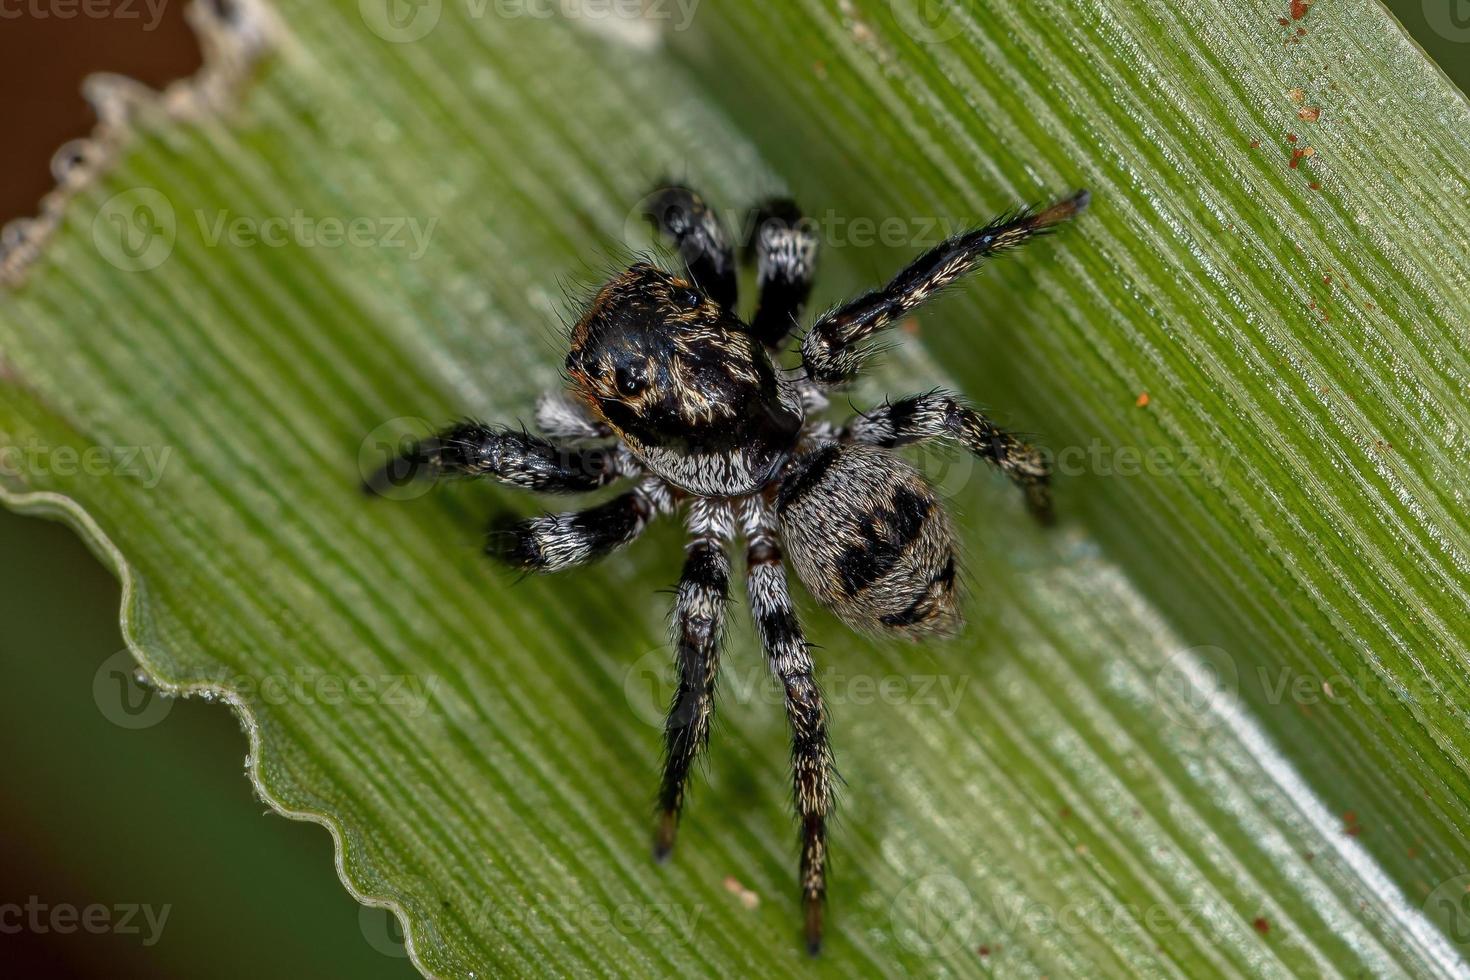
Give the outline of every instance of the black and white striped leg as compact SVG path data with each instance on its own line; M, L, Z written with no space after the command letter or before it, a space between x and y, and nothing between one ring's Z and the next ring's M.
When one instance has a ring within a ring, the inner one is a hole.
M802 340L802 359L808 378L828 386L850 381L859 371L866 352L864 341L892 325L954 281L975 269L985 258L1020 245L1080 212L1088 204L1088 192L1081 191L1040 211L1026 211L946 240L911 263L883 288L860 296L821 317Z
M488 554L516 568L534 572L552 572L593 561L634 540L656 514L673 509L673 498L668 488L660 479L649 477L632 489L600 505L581 511L550 514L491 528L486 547Z
M753 333L768 348L779 349L796 328L812 287L819 242L815 229L806 221L793 201L782 198L767 201L758 209L751 249L754 253L757 267L758 301L751 323Z
M466 420L449 427L434 436L414 444L364 481L364 490L379 494L421 478L443 475L472 477L487 476L506 484L533 491L556 493L574 493L595 489L625 474L619 453L611 449L565 447L516 429Z
M809 953L818 954L822 942L827 860L827 820L833 805L833 755L828 741L826 711L814 673L814 666L792 603L771 516L755 503L747 510L747 592L759 634L771 668L783 687L792 745L791 758L794 798L801 834L800 878L805 937Z
M973 454L994 464L1023 491L1028 508L1037 519L1049 525L1054 519L1050 488L1050 463L1039 449L1019 439L949 393L936 391L925 394L907 397L856 416L846 424L841 434L843 440L886 447L900 446L934 438L953 438Z
M728 503L699 499L690 504L688 525L691 533L686 560L677 590L672 623L678 683L666 720L664 766L659 795L659 815L654 844L654 858L663 861L673 848L679 820L686 797L686 786L692 765L707 744L714 707L714 698L729 587L730 560L724 544L734 536Z
M547 391L537 398L535 414L536 428L544 435L552 439L574 440L605 439L613 435L611 428L594 416L589 406L564 391Z
M673 241L695 285L725 309L733 308L737 298L736 271L729 237L716 212L693 190L677 185L667 185L653 192L646 201L645 214L661 232Z

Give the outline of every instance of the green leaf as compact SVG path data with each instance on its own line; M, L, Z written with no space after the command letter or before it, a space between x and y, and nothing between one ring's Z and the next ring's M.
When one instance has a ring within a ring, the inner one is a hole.
M898 0L654 6L651 27L529 5L286 3L274 21L252 3L215 29L211 75L156 104L105 86L104 175L76 171L4 265L36 243L40 254L0 307L0 488L10 505L71 521L124 579L127 641L159 686L228 699L249 728L249 774L271 805L331 829L344 882L358 897L402 910L416 963L434 975L866 974L1463 974L1466 874L1465 608L1467 105L1378 6L1322 2L1294 21L1283 4L994 2L981 10ZM881 280L938 234L1085 185L1096 203L1071 229L1005 260L934 307L853 402L953 382L1050 447L1061 470L1058 530L1033 528L1010 490L963 456L924 456L962 525L971 590L968 632L944 646L873 645L810 608L843 778L828 949L814 966L799 949L784 723L747 623L737 615L710 759L669 866L648 860L668 596L681 555L676 521L595 569L517 583L481 560L478 530L493 509L535 506L493 486L461 485L401 502L363 499L358 473L420 419L527 417L536 391L556 384L568 297L648 242L635 206L658 176L673 172L731 210L785 186L823 228L822 304ZM252 71L244 64L260 36L274 48Z

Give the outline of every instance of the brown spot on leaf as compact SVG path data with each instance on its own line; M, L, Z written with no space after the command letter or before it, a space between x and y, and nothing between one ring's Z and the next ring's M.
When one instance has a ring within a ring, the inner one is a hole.
M1144 391L1139 393L1135 401L1135 406L1140 408L1145 407L1150 403L1150 396L1148 392Z
M1300 20L1305 17L1313 1L1314 0L1291 0L1290 11L1291 20Z
M748 889L737 879L733 876L727 876L723 881L723 885L726 890L737 897L741 904L748 910L753 910L760 904L760 898L756 893Z
M1321 108L1313 106L1304 106L1298 110L1298 116L1301 120L1314 123L1319 121L1321 113Z
M1269 934L1270 926L1268 920L1263 917L1256 917L1252 923L1254 928L1259 934L1264 935Z

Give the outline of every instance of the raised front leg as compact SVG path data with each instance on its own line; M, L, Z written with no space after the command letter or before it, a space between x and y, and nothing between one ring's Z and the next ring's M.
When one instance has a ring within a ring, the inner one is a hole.
M412 445L364 481L364 490L380 494L417 479L446 475L468 477L488 476L506 484L533 491L555 493L577 493L598 488L626 474L620 454L613 449L564 447L517 429L466 420L446 428L434 436Z
M823 931L823 911L826 892L827 820L833 804L833 756L828 740L826 710L814 673L814 666L792 603L772 519L762 510L752 513L747 522L747 592L758 631L771 668L783 687L791 739L791 760L794 800L800 828L800 882L807 949L813 956L820 951Z
M842 440L885 447L895 447L934 438L953 438L974 454L998 467L1023 491L1029 509L1041 522L1049 524L1054 520L1050 489L1050 464L1041 451L1001 428L976 410L942 390L901 399L856 416L847 423L841 433Z
M675 601L673 625L678 685L666 718L664 767L659 796L660 815L654 843L655 859L664 860L672 850L686 794L686 784L693 763L707 745L714 708L714 696L724 624L724 609L728 599L730 562L724 544L733 536L728 505L701 499L691 503L689 513L690 542Z
M915 260L882 289L862 295L821 317L802 341L802 362L810 379L827 386L848 382L859 372L866 350L863 342L893 324L959 278L975 269L985 258L1014 247L1072 217L1088 204L1088 192L1082 191L1037 212L1024 211L1014 217L998 220L984 227L948 239Z
M812 288L819 242L814 229L810 227L793 201L782 198L767 201L758 209L751 247L757 266L758 303L751 321L752 332L768 349L779 349L798 326L800 317Z
M686 187L671 184L654 192L647 201L646 213L660 231L673 241L695 285L724 309L733 309L737 298L736 271L729 237L718 216L697 193Z

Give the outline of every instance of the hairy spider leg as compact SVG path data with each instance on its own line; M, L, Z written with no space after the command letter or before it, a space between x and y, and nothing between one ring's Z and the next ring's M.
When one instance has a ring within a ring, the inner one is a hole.
M891 448L937 438L948 438L959 442L966 450L996 466L1024 492L1028 508L1037 519L1050 525L1054 519L1051 502L1049 462L1040 450L1003 429L979 412L945 391L937 390L925 394L910 396L857 415L846 423L839 436L845 441Z
M575 493L595 489L630 473L631 457L610 448L569 448L513 428L467 420L451 425L433 436L413 444L364 481L364 490L380 494L415 479L443 475L473 477L487 476L506 484L532 491L552 493Z
M750 251L756 262L758 296L751 322L752 333L769 349L780 350L796 329L813 285L819 242L815 228L805 219L794 202L785 198L771 198L757 208Z
M819 318L802 340L801 351L805 372L811 380L829 387L851 381L861 369L868 348L863 342L892 325L948 285L978 267L984 259L1020 245L1085 209L1090 195L1084 190L1039 211L1026 211L946 240L908 265L883 288L865 294L838 307Z
M635 540L656 514L672 511L674 504L673 496L665 483L656 477L647 477L629 490L602 504L580 511L547 514L519 522L494 524L489 531L486 552L514 567L533 572L555 572L599 559Z
M730 562L726 546L733 537L732 516L728 502L696 499L688 506L687 523L690 534L686 559L676 593L672 619L678 684L666 717L664 765L659 794L659 815L654 844L654 857L662 862L673 848L691 766L707 745L714 708L714 699L729 588Z
M668 185L655 190L645 202L645 214L661 232L673 240L694 284L724 309L733 309L737 300L736 270L729 237L717 213L708 206L702 197L689 188L677 185Z
M747 545L747 593L752 612L770 667L783 688L791 740L791 763L794 801L800 828L800 884L803 906L805 939L809 953L816 955L821 948L826 890L827 820L833 805L833 757L828 738L826 709L814 672L814 665L793 605L777 539L775 518L757 497L751 497L743 515Z

